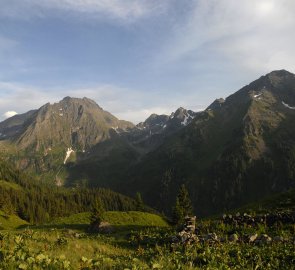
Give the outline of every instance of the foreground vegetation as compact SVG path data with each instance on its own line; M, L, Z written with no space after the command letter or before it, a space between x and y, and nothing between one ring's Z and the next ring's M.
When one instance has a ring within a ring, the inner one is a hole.
M112 223L114 230L108 234L91 234L85 230L89 217L89 213L84 213L57 220L49 226L37 227L32 226L19 230L1 231L0 236L0 269L85 269L218 269L295 269L295 260L294 241L295 225L277 223L272 226L262 223L251 226L244 224L237 224L233 225L225 223L222 218L214 220L197 221L197 239L187 244L175 240L177 234L160 216L139 212L107 212L106 216ZM249 236L254 234L261 235L268 235L273 241L257 242L249 242ZM80 228L71 227L74 224L85 225Z

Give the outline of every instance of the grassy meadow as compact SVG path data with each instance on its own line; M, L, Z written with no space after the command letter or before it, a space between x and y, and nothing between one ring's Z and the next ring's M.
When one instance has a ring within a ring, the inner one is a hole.
M21 222L13 216L6 217L11 226L7 223L5 230L0 231L0 269L6 270L19 269L129 269L244 269L295 269L295 259L294 240L295 225L278 223L270 226L262 222L250 226L246 224L228 224L221 218L197 221L197 240L190 243L183 243L175 241L177 233L163 218L154 214L133 211L127 212L114 212L105 212L104 220L108 222L113 228L111 232L106 234L86 232L89 221L90 213L82 213L63 218L56 219L50 224L39 226L31 226ZM254 234L261 235L266 235L273 240L253 242L249 241L249 236Z

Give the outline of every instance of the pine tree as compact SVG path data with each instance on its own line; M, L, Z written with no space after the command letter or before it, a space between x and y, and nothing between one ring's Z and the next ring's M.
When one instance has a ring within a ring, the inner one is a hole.
M144 205L140 192L137 192L135 197L136 205L136 210L139 211L144 211Z
M99 226L103 219L103 217L105 210L102 202L100 199L96 199L96 200L93 206L92 212L90 218L90 230L94 232L97 232L99 228Z
M184 220L186 216L190 216L193 215L193 209L192 204L190 199L189 194L185 186L186 185L181 185L177 196L175 205L172 210L173 220L173 221L176 225L180 225L184 223Z

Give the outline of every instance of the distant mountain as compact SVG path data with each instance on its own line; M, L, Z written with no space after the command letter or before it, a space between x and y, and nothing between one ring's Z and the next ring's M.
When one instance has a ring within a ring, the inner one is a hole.
M204 112L195 112L180 108L169 116L152 114L149 118L135 126L129 122L119 120L114 116L100 108L95 102L87 98L79 99L66 97L58 103L44 105L40 109L10 118L0 124L0 150L3 157L15 163L17 167L34 174L44 181L54 182L58 185L75 186L107 187L131 196L140 191L145 202L160 210L169 211L181 184L187 184L197 215L207 215L238 207L242 205L279 192L283 192L295 186L295 75L284 70L272 72L251 83L225 99L216 99Z
M31 111L22 115L17 115L8 119L0 124L0 131L2 134L2 141L0 147L5 149L6 156L11 160L15 162L18 168L27 170L49 181L56 181L60 186L67 175L64 164L75 161L80 156L82 158L87 155L91 148L97 144L106 141L118 133L126 131L134 127L132 123L125 121L119 120L114 116L100 107L93 101L87 98L82 99L66 97L58 103L50 104L46 104L37 110Z
M283 191L295 186L295 75L283 70L271 72L248 85L224 100L216 100L203 112L197 114L191 124L171 136L158 148L144 157L130 172L127 179L131 179L128 186L129 192L141 191L144 199L154 206L160 209L168 209L174 201L177 190L182 183L186 184L193 199L196 212L202 215L207 215L244 204L270 194Z
M129 173L131 167L138 162L148 153L156 149L168 138L173 134L177 132L189 124L196 115L195 112L180 108L175 112L173 112L170 116L153 114L144 121L132 128L114 135L110 139L91 148L88 153L73 166L69 170L68 185L88 185L114 188L119 191L122 186L122 182Z
M18 114L5 120L2 122L0 122L0 139L11 138L15 137L16 135L21 133L23 130L24 123L37 111L35 110L33 110L23 114Z
M127 133L124 134L130 142L136 147L140 149L146 153L151 151L155 149L164 142L167 137L181 129L191 123L197 113L180 107L174 112L172 112L170 116L166 115L161 115L153 114L146 119L145 121L140 123L134 128Z
M111 130L119 131L123 131L134 126L132 123L119 120L110 113L105 111L93 101L87 98L82 99L66 97L58 103L52 104L46 104L32 114L30 118L26 121L21 133L14 138L15 143L22 149L32 148L38 151L45 151L56 146L71 147L81 151L88 149L92 146L111 137Z

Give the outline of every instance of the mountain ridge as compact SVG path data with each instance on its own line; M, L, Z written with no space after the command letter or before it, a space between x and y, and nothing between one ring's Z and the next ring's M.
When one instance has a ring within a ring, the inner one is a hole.
M146 202L160 210L169 211L180 185L185 184L189 189L195 208L200 215L205 215L236 207L259 197L286 190L295 186L295 109L295 75L284 70L279 70L268 73L242 88L225 99L217 99L202 112L195 112L179 108L169 116L153 114L143 122L135 126L120 120L106 112L93 101L88 99L72 99L68 96L56 104L46 104L30 116L35 121L26 121L24 137L18 135L14 141L31 147L25 148L27 152L13 156L16 162L21 162L23 167L48 174L48 179L63 179L56 182L70 186L80 185L107 187L132 196L139 190ZM49 132L44 127L57 131L53 123L58 127L59 133L56 140L47 140ZM26 155L37 149L41 154L28 161ZM83 130L72 130L69 126L70 122L75 127L84 126ZM58 149L52 149L53 142L61 143ZM97 112L98 118L90 116L93 111ZM36 129L40 132L38 136L32 136ZM39 145L33 142L39 140ZM101 120L99 125L95 122ZM89 138L87 132L91 134ZM41 143L43 138L45 143Z

